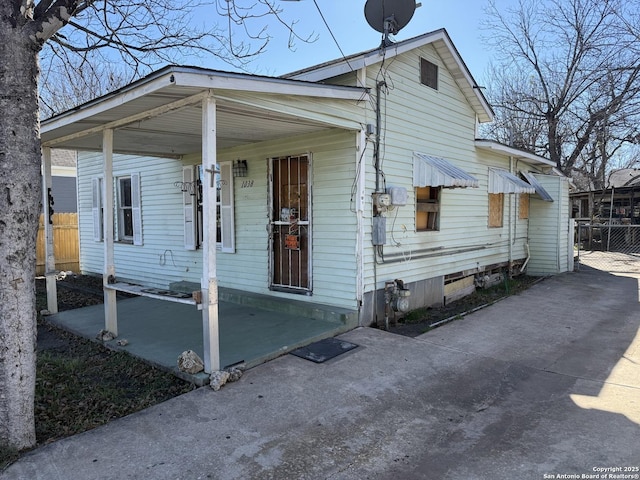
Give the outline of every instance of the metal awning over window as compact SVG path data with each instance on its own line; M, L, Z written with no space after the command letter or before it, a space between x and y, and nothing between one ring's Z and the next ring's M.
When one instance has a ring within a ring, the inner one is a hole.
M553 202L554 200L552 196L548 193L540 183L534 176L533 174L526 172L520 172L521 174L526 180L535 190L536 195L541 199L548 202Z
M489 168L489 172L488 193L493 194L505 193L510 194L514 193L521 194L531 194L536 193L535 188L523 180L506 170L494 168Z
M442 158L414 152L413 165L413 187L478 187L479 183L477 179L449 162Z

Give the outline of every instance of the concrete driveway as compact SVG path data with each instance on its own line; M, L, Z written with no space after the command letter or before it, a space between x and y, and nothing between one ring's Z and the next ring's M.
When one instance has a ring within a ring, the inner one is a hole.
M397 479L466 479L640 478L640 311L638 278L611 275L584 267L580 272L562 275L542 281L525 292L414 339L367 328L356 329L340 337L361 346L321 365L288 355L247 371L240 381L215 392L205 387L96 429L35 450L0 474L1 479Z

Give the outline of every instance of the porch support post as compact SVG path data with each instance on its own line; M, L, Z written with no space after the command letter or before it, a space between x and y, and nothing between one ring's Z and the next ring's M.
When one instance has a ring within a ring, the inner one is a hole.
M47 297L47 310L53 314L58 312L56 273L52 220L52 216L49 211L49 197L52 186L51 161L51 149L48 147L42 147L43 177L43 226L44 234L45 268L46 287Z
M203 330L204 364L205 372L210 373L220 369L219 330L218 313L218 289L216 269L216 241L217 237L216 218L216 181L215 174L217 161L216 152L216 99L211 93L202 101L202 162L205 175L203 182L203 231L204 235L203 262L203 274L201 282L203 307Z
M115 281L114 242L114 199L113 176L113 129L105 129L103 132L103 180L104 202L103 216L104 250L103 288L104 296L105 322L105 329L116 336L118 335L116 295L116 291L112 289L107 289L106 286Z

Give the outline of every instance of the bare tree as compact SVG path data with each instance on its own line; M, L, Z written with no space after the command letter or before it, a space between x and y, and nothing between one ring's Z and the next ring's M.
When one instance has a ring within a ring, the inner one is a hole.
M125 67L122 78L113 79L115 83L142 75L152 68L193 54L214 55L223 61L242 66L248 59L264 50L271 39L262 25L267 16L281 20L275 0L217 0L188 2L184 0L7 0L0 3L0 252L0 422L0 444L19 449L35 444L34 407L36 327L35 294L35 249L39 215L41 211L41 151L39 133L39 113L40 53L48 73L71 66L88 70L96 69L96 62L118 62ZM189 14L205 8L216 9L223 21L221 26L194 28ZM95 93L87 74L86 92L65 92L81 101ZM292 24L281 21L291 41L307 39L295 36ZM68 105L53 104L50 96L45 99L51 112Z
M40 88L39 92L41 117L46 118L75 107L107 93L118 89L128 83L130 76L126 71L114 64L101 62L91 58L91 51L81 58L73 56L68 58L66 63L42 61L42 68Z
M520 0L517 6L502 12L492 0L489 5L486 26L490 35L488 39L500 54L490 85L489 95L496 110L498 121L489 134L498 139L511 138L517 146L548 157L567 175L578 172L594 181L602 179L610 162L629 145L638 142L640 114L640 65L637 61L640 45L637 34L636 2L617 0Z

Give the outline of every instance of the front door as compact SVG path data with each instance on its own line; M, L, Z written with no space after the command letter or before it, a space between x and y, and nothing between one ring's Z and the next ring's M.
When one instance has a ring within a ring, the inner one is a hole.
M307 294L311 292L311 226L310 222L311 214L309 175L309 155L272 158L270 166L271 207L270 212L271 233L270 237L271 277L271 288L275 290L283 290Z

